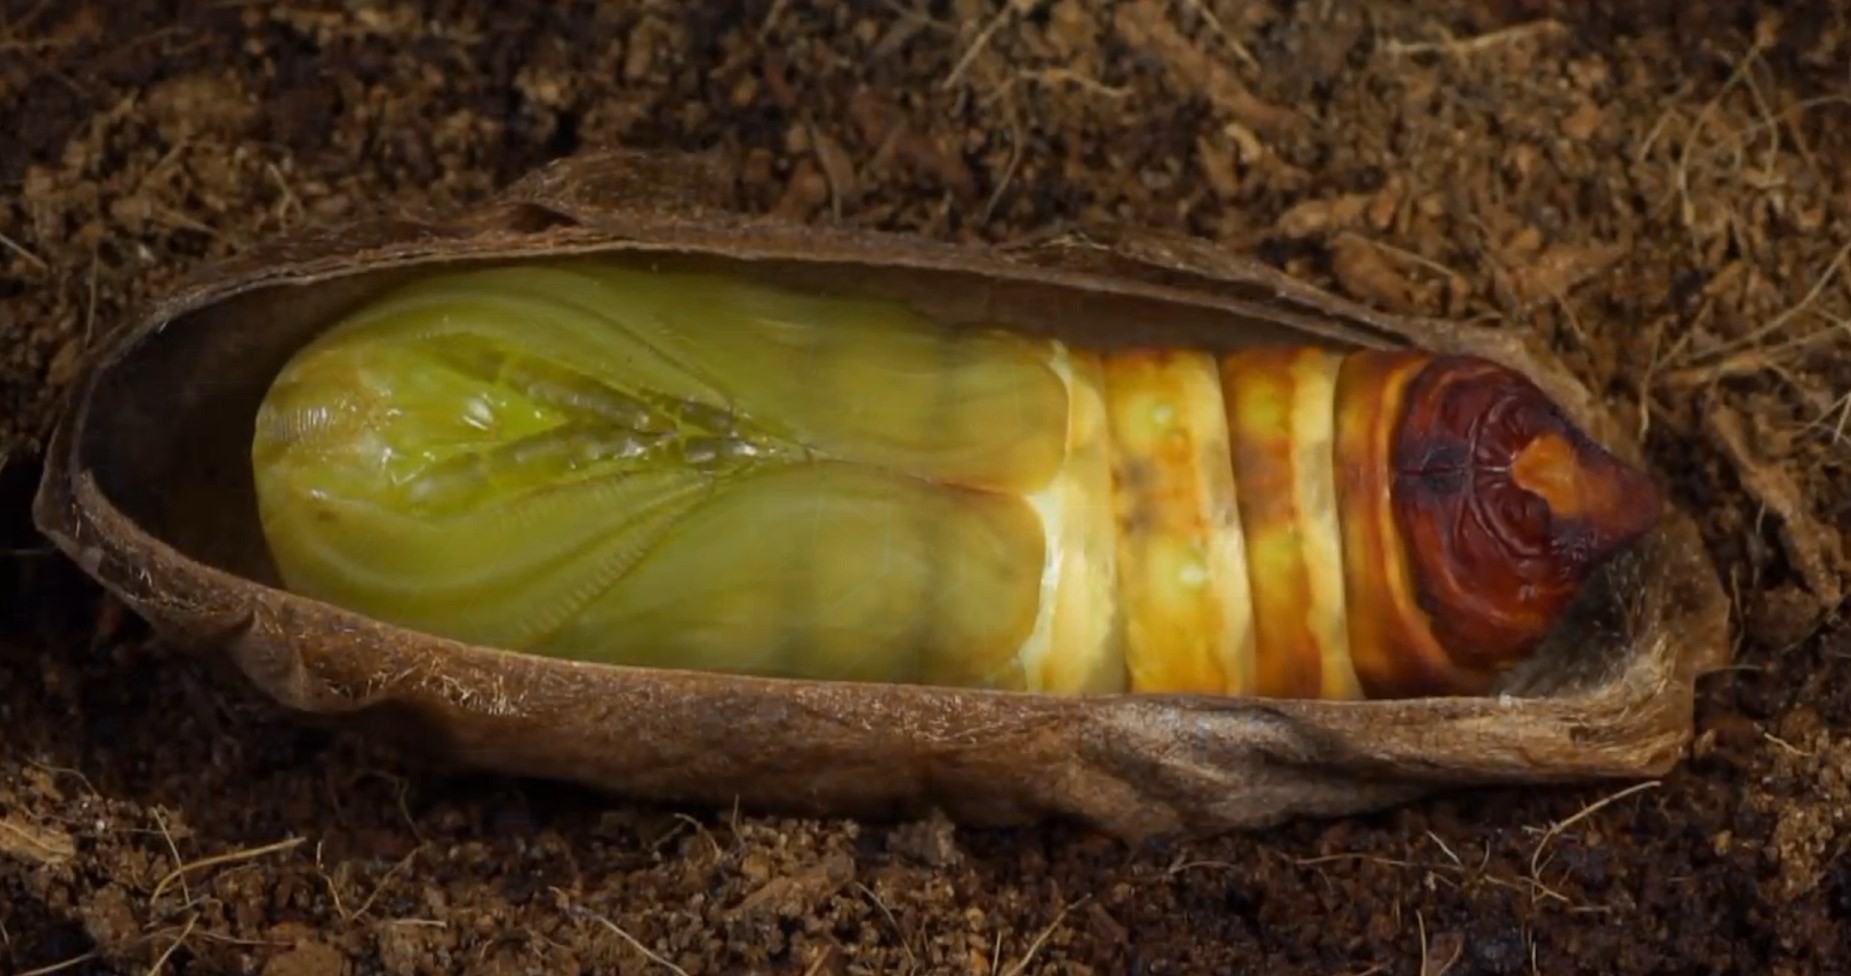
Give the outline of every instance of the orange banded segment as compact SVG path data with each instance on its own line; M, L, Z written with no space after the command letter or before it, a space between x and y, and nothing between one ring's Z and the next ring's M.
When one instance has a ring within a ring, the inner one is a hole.
M1434 635L1421 605L1393 504L1395 446L1409 381L1431 361L1424 353L1367 351L1348 356L1337 387L1335 467L1344 546L1351 658L1363 691L1372 698L1452 693L1477 687L1480 678L1460 671Z
M1256 695L1272 697L1353 699L1361 696L1349 654L1345 604L1344 563L1333 466L1336 385L1343 357L1315 346L1245 349L1223 359L1222 372L1242 526L1250 561L1256 640Z
M1126 660L1131 690L1243 695L1252 688L1252 610L1220 375L1212 355L1191 351L1116 351L1105 359L1112 448L1114 517L1118 530L1119 589L1128 621Z

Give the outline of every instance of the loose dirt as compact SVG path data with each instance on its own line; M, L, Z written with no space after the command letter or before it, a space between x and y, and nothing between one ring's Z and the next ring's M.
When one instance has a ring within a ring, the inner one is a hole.
M1644 2L1617 13L1566 3L925 0L571 3L137 4L8 0L0 17L0 929L0 971L11 973L1109 973L1843 973L1851 907L1851 632L1840 623L1851 500L1851 21L1844 5ZM747 811L642 808L602 795L425 767L338 729L310 727L155 640L35 537L25 513L47 424L87 344L184 271L303 224L473 200L550 158L603 145L716 149L736 164L740 206L789 217L1003 241L1104 220L1187 231L1374 305L1539 332L1646 437L1656 469L1699 517L1742 624L1737 666L1705 681L1690 759L1660 782L1464 792L1369 816L1136 850L1063 826L1015 831L766 818Z

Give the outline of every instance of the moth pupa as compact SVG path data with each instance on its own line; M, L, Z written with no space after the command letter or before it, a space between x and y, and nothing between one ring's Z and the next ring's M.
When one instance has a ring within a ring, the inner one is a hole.
M585 259L488 267L423 276L356 309L285 364L258 413L252 448L257 498L269 547L292 590L391 622L489 646L632 666L686 668L799 679L922 683L1039 692L1169 692L1337 699L1479 694L1536 647L1594 567L1658 520L1658 492L1645 475L1589 440L1522 374L1479 358L1404 350L1334 351L1314 344L1264 345L1223 353L1177 347L1092 349L994 327L949 329L901 302L815 294L712 273L666 272Z

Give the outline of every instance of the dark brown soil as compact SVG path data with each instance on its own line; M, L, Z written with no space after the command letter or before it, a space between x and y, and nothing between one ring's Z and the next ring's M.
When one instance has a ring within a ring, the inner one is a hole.
M1581 4L1202 0L943 0L572 3L137 3L6 0L0 30L0 587L0 973L555 973L1800 973L1851 972L1851 631L1839 623L1851 489L1851 15L1843 5L1646 2L1599 14ZM426 768L376 743L306 726L150 638L33 535L25 514L46 423L84 345L180 272L307 222L473 199L549 158L604 144L721 148L737 161L742 206L803 218L1000 239L1100 219L1182 228L1377 305L1538 329L1647 436L1659 472L1697 513L1742 620L1739 667L1705 682L1692 757L1661 783L1467 792L1368 817L1139 851L1062 827L1008 832L760 818L749 812L640 808L606 796Z

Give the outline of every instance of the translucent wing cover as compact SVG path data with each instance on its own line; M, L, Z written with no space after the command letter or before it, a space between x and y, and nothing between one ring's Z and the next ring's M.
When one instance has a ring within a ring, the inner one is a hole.
M1124 679L1111 633L1109 474L1094 426L1103 423L1092 385L1075 376L1091 367L1055 343L1001 332L943 329L897 304L811 296L737 280L578 261L439 274L387 294L327 332L291 359L262 406L253 447L261 519L287 587L387 621L491 646L626 664L796 677L1077 690L1109 689Z

